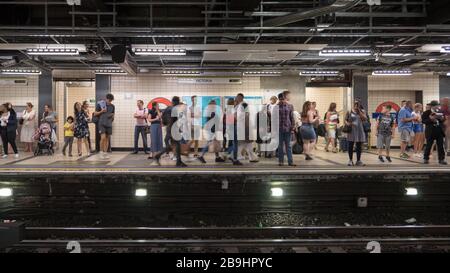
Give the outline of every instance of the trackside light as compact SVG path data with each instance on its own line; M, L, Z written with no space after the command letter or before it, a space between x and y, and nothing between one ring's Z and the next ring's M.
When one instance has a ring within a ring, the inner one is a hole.
M136 197L143 197L147 196L147 189L139 188L141 189L136 189L135 194Z
M418 195L418 190L415 188L405 188L406 194L408 196L414 196Z
M274 187L276 188L271 188L271 196L274 197L282 197L283 195L283 189L278 187Z
M11 188L0 188L0 197L8 197L12 196L13 192Z

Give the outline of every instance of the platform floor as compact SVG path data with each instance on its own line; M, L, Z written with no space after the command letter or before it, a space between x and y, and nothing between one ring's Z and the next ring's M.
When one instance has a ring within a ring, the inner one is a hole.
M348 160L347 153L327 153L320 146L314 153L314 160L306 161L303 155L294 155L294 162L297 167L279 166L277 159L260 158L259 163L251 163L246 159L240 160L245 164L241 166L233 166L231 162L223 163L215 163L213 154L207 154L206 159L208 163L203 164L193 157L183 157L184 162L188 164L188 168L175 168L175 162L168 157L162 157L161 166L156 165L153 161L147 159L148 155L141 152L136 155L129 152L114 152L109 154L110 159L102 159L99 154L80 157L76 156L72 157L64 156L58 151L52 156L45 155L36 157L29 153L22 153L18 159L11 155L6 159L0 159L0 173L20 173L25 172L40 173L55 172L59 173L78 172L112 172L125 173L129 172L172 173L177 172L188 173L192 172L197 173L285 173L331 173L376 172L380 171L389 173L406 172L450 172L450 166L439 166L434 154L429 165L424 165L421 158L412 157L407 160L398 159L398 150L391 151L392 163L380 163L374 151L363 152L363 160L366 166L362 167L347 167Z

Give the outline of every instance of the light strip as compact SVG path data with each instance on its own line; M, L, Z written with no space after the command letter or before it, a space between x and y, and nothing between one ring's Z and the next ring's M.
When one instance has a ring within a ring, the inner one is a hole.
M412 75L412 71L410 70L377 70L379 71L374 71L373 70L372 75L377 76L408 76Z
M32 55L79 55L79 50L76 48L28 48L27 50L27 54Z
M247 76L279 76L283 73L280 71L246 71L242 73L244 74L242 75Z
M450 46L442 46L441 49L441 51L439 52L444 53L450 53Z
M40 75L43 73L39 70L31 69L2 69L1 72L2 74L11 75Z
M162 49L144 48L134 48L133 50L136 55L152 55L161 56L165 55L170 56L175 56L186 55L186 50L184 49Z
M372 51L368 49L325 49L321 51L320 50L319 56L328 56L332 57L347 56L368 56L372 55Z
M169 70L167 71L163 71L162 75L199 75L202 73L199 71L181 70Z
M124 71L119 69L98 69L100 70L95 70L95 74L106 75L112 75L110 74L119 75L127 75L127 72Z
M339 71L300 71L299 75L302 76L339 76Z
M450 77L450 72L446 72L448 73L445 75Z

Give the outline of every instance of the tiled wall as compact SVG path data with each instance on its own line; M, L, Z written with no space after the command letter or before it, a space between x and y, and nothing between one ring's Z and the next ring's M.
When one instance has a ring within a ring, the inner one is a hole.
M333 102L337 104L337 111L342 111L344 104L344 94L345 96L344 88L337 87L333 88L311 88L307 87L306 90L306 100L311 101L315 101L317 105L317 109L319 112L320 118L323 119L324 115L328 111L329 105Z
M14 105L21 106L25 106L27 102L31 102L33 104L36 111L38 110L38 76L29 76L31 77L26 77L28 81L27 85L20 85L16 84L12 85L0 85L0 103L9 102ZM0 77L0 79L6 79L9 77ZM15 77L16 79L25 77Z
M169 99L174 96L190 96L195 94L200 96L204 95L233 96L239 93L249 96L264 96L260 86L260 81L259 77L244 77L241 84L179 84L174 77L162 77L140 76L136 77L120 76L113 76L111 80L111 91L115 97L114 104L116 108L116 114L113 128L112 147L133 147L133 136L135 121L132 116L136 108L136 100L141 99L147 104L150 100L156 97L164 97Z

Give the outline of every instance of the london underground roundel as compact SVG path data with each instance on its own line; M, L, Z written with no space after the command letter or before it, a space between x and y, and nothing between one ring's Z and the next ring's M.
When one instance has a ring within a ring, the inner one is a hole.
M157 102L159 104L160 108L160 109L164 109L172 105L171 101L169 99L161 97L158 97L153 99L148 103L147 107L148 109L152 109L152 104L153 102Z
M393 102L389 101L385 102L384 102L377 106L376 111L376 113L381 113L384 107L388 105L390 105L393 111L394 110L396 112L400 111L400 106L397 104Z

